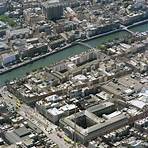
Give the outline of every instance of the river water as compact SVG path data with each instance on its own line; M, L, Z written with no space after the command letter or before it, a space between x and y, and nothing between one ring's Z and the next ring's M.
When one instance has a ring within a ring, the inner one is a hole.
M33 70L43 67L48 66L51 64L53 64L59 61L67 58L74 55L79 54L85 51L87 51L90 49L81 45L74 45L74 46L67 48L62 51L56 53L52 55L49 55L49 56L29 64L18 68L6 73L0 75L0 85L2 85L7 81L8 81L12 80L16 78L20 78L26 75L26 73L30 72ZM83 42L93 47L95 47L103 43L111 41L117 39L130 38L130 34L124 31L119 31L121 32L117 32L100 37L87 41ZM143 32L148 31L148 23L147 23L131 28L132 31L137 32Z

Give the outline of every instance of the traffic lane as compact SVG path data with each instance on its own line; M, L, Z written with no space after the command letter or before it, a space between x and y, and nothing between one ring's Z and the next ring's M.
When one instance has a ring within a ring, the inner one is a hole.
M65 137L64 133L60 132L61 131L56 132L57 126L53 124L40 114L32 108L28 106L25 104L21 104L20 108L16 111L25 118L31 121L37 126L51 139L57 144L58 144L60 148L68 148L72 146L72 145L67 143L67 142L64 141L64 137ZM9 92L7 91L3 91L2 94L4 98L5 102L10 104L11 103L14 105L12 106L16 106L16 104L18 99L13 95ZM63 136L62 137L61 139L58 135L57 137L57 133L59 133ZM9 95L12 95L13 97L14 98L10 98ZM52 129L52 132L50 133L47 131L51 131Z
M53 133L49 134L49 138L53 140L54 142L58 144L59 148L69 148L73 145L67 143L67 142L64 141L64 136L61 137L61 139L58 135L57 137L57 133L60 133L58 132L51 132Z

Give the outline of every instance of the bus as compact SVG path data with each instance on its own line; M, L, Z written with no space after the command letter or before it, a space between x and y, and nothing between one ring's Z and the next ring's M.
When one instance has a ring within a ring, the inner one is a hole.
M64 141L68 142L66 143L71 143L71 139L65 136L64 139Z

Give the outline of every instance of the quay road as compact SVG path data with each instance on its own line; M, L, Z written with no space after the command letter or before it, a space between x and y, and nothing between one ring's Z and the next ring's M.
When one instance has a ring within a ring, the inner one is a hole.
M25 118L29 120L33 123L39 128L46 134L48 138L52 139L57 145L58 143L59 148L69 148L73 145L71 144L69 144L64 141L64 136L65 136L63 131L59 131L57 126L53 124L40 114L34 109L25 104L21 104L20 108L16 112ZM1 94L3 99L2 101L6 102L6 104L10 106L15 108L18 100L16 97L6 90L6 87L1 87L0 90L0 94ZM57 135L58 132L62 137L61 139L58 135L57 137ZM10 97L11 96L13 97Z
M6 73L0 75L0 85L4 85L5 83L5 82L13 80L17 78L22 78L27 73L33 71L31 70L39 69L39 68L51 65L69 57L79 54L85 51L89 50L89 48L85 46L81 45L74 45L74 46L66 48L63 50L36 61L32 63L30 63L24 66L18 68ZM89 39L89 40L84 41L82 42L94 48L106 42L109 42L118 39L130 38L131 36L131 34L129 32L125 31L117 31L119 32L105 33L107 34L97 36ZM128 28L129 29L134 32L143 32L148 31L148 21L147 23L141 24Z

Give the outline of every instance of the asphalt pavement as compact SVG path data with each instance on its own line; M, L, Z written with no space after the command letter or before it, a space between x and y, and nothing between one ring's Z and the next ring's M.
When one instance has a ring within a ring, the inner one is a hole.
M20 115L29 120L42 130L47 136L48 137L53 140L57 145L58 143L59 148L69 148L73 145L67 143L67 142L64 141L64 135L65 137L64 133L61 132L57 130L57 126L52 123L49 121L44 117L40 114L34 109L27 105L23 103L24 104L20 104L20 108L17 111ZM0 92L2 96L4 102L5 102L11 107L17 108L16 107L18 98L12 94L8 91L7 91L5 87L1 87L3 88L0 88ZM57 136L57 132L58 133L62 134L62 137Z

